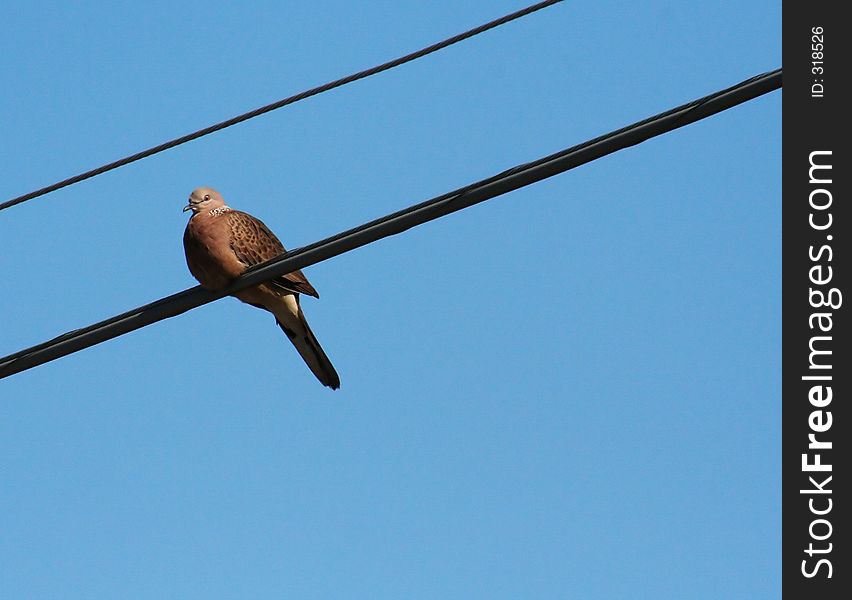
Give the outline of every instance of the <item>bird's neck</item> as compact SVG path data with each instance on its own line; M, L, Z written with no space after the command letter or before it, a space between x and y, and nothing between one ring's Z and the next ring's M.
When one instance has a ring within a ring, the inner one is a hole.
M212 209L206 213L210 216L218 216L225 213L232 211L230 207L226 205L223 205Z

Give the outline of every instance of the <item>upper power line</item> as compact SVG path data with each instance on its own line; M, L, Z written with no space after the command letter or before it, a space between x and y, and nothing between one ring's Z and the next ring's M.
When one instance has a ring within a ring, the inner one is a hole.
M0 204L0 211L126 165L191 141L296 102L391 69L425 56L452 45L555 4L563 0L547 0L529 6L401 57L310 89L185 135L50 185L11 199Z
M531 162L513 168L483 180L404 209L304 247L293 250L251 269L239 277L225 290L212 292L197 286L84 328L72 331L51 340L0 359L0 379L9 376L184 312L264 281L300 269L465 208L565 171L720 112L781 87L782 71L778 69L754 77L741 83L612 132Z

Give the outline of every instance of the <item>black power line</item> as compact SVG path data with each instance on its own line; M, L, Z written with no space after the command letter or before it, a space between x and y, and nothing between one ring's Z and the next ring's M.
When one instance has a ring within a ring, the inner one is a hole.
M87 327L69 332L54 339L0 359L0 379L20 372L167 318L172 317L269 279L300 269L492 198L557 174L715 114L781 87L782 71L778 69L757 76L729 88L532 162L518 166L491 177L402 210L304 247L289 252L251 269L236 279L225 291L211 292L197 286Z
M282 107L402 65L457 43L562 1L563 0L547 0L532 5L479 26L422 49L398 58L313 88L188 134L163 143L118 160L1 203L0 211L118 168L253 118Z

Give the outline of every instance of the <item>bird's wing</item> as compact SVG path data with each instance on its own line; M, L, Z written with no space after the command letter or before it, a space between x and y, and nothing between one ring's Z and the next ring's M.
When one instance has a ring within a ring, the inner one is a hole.
M284 246L263 222L249 214L240 211L232 210L227 213L230 227L230 245L237 258L248 267L267 261L286 252ZM301 271L298 270L265 282L265 285L275 291L286 293L302 293L319 298L318 294Z

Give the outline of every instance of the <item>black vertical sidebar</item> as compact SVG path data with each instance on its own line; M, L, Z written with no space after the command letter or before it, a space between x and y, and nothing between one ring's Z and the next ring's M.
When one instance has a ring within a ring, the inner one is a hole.
M848 350L852 336L848 304L852 304L850 245L850 177L848 128L852 99L848 77L852 24L841 15L842 2L785 2L783 6L783 389L783 483L782 579L784 598L819 599L851 598L852 561L849 547L852 537L849 532L850 492L852 481L848 467L852 441L849 404L852 400L852 362Z

